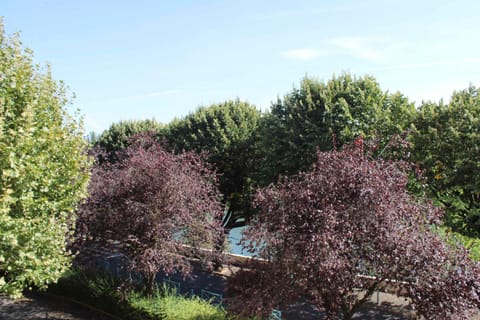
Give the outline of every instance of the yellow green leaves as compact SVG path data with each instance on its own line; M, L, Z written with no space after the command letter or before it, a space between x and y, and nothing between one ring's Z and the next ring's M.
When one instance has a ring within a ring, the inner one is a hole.
M83 140L80 122L66 115L65 107L69 98L63 85L53 80L49 68L45 69L32 63L32 52L22 48L17 35L8 38L0 25L0 110L0 266L3 276L0 291L15 296L19 295L23 288L33 285L40 288L53 281L68 267L71 259L65 250L66 241L72 231L71 215L77 204L86 194L90 162L85 153L86 144Z

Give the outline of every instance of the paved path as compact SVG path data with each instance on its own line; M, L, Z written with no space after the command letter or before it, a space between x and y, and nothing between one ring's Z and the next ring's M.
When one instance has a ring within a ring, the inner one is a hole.
M115 319L80 306L66 301L44 296L34 295L25 298L13 300L1 295L0 296L0 320L115 320Z
M72 303L44 296L32 295L31 297L14 300L9 299L0 295L0 320L100 320L115 320L115 319L99 313L97 313ZM283 313L284 319L294 320L299 319L321 319L322 313L305 303L299 303ZM387 313L379 307L374 307L358 314L354 319L377 320L390 320L407 319Z
M379 295L374 294L371 300L366 305L364 309L356 314L355 319L376 320L404 320L411 319L413 315L408 309L403 298L399 298L391 294L379 293ZM192 273L192 278L182 279L182 277L174 275L168 277L158 273L157 280L160 284L163 279L168 279L180 284L180 292L183 294L192 294L201 295L201 290L204 289L220 295L224 295L227 282L227 278L219 274L213 274L196 270ZM322 319L324 313L307 302L300 302L291 306L286 310L282 310L283 319L290 320L305 320Z

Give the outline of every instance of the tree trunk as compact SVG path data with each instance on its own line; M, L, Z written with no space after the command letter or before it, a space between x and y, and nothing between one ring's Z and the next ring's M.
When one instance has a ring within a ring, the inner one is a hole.
M144 275L145 283L144 282L146 296L148 297L152 297L155 287L155 278L156 274L154 273L152 274L146 274Z

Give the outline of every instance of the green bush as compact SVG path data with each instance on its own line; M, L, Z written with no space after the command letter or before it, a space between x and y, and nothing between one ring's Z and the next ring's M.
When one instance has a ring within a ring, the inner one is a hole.
M77 269L66 274L55 284L49 286L48 293L63 296L80 302L127 320L154 320L163 319L163 317L154 316L143 310L135 307L126 299L122 299L121 293L117 288L122 284L110 274L100 272L95 270Z
M144 310L151 315L161 317L166 320L189 320L193 319L200 320L219 320L227 318L225 311L212 305L208 302L196 296L192 297L187 297L177 294L176 290L164 286L156 291L156 293L150 298L143 296L137 292L133 292L130 294L128 299L133 307L140 310Z
M475 261L480 261L480 238L472 237L467 236L457 232L452 231L450 228L444 227L437 230L442 237L450 244L456 246L460 245L468 249L470 258Z
M458 241L466 248L469 250L469 257L475 261L480 261L480 238L470 237L463 235L459 233L453 233L453 237Z
M185 297L179 294L174 290L167 287L158 288L152 297L146 297L139 291L132 291L122 300L122 294L118 289L122 283L117 279L107 273L104 273L94 270L79 269L71 271L59 280L57 284L51 285L48 290L49 293L66 297L73 299L124 319L133 320L157 320L161 319L172 320L217 320L229 318L225 311L212 305L207 301L203 300L199 297Z

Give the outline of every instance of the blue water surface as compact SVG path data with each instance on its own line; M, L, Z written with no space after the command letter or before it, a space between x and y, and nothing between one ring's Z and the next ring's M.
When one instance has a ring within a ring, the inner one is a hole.
M242 236L243 231L247 228L247 226L244 226L240 227L232 228L229 232L227 237L230 250L230 253L245 256L251 257L253 254L243 249L239 242Z

